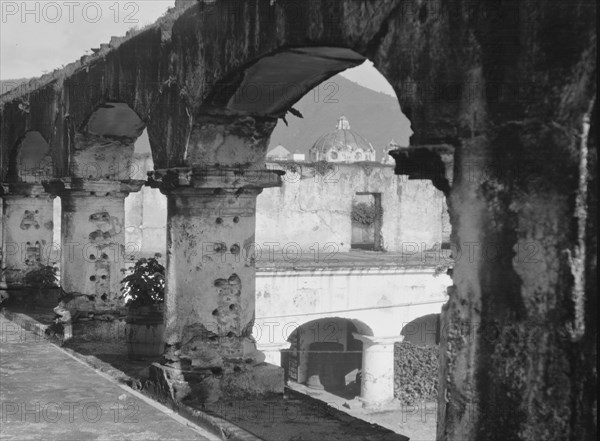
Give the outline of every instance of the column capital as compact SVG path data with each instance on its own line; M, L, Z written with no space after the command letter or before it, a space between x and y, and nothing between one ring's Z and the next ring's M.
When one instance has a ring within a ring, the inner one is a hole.
M370 345L386 345L393 344L397 342L401 342L403 338L401 335L385 336L369 336L357 333L353 333L354 338Z
M48 192L60 195L63 194L72 194L84 196L88 195L93 196L102 196L119 195L125 197L130 193L139 191L146 181L140 180L127 180L123 181L105 180L90 180L81 178L65 177L44 182L43 185Z
M215 189L226 193L244 190L254 190L258 193L264 188L281 186L282 182L281 177L285 172L279 170L257 169L252 169L241 167L225 167L216 166L193 167L175 168L156 170L148 173L149 177L149 185L154 188L159 188L164 193L179 192L199 194L205 193L215 195Z
M257 342L257 346L259 350L264 351L272 351L289 350L291 346L291 343L286 341L287 342L282 342L268 343L262 344L259 342Z
M0 197L9 198L12 196L25 197L40 197L53 198L56 196L51 192L47 191L43 185L34 183L12 182L7 182L3 183L0 183Z

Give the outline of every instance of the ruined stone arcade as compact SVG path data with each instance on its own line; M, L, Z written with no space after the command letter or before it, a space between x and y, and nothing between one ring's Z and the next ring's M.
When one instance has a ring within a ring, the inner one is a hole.
M154 374L176 398L191 393L207 400L282 392L281 372L266 365L250 334L254 320L255 268L235 259L202 260L198 248L208 246L231 257L254 241L256 198L263 188L279 185L281 174L265 167L267 143L274 126L307 91L332 75L370 59L394 88L414 132L409 148L393 152L398 173L429 179L448 196L453 246L463 256L455 262L451 292L441 320L452 331L442 339L437 436L440 440L549 439L593 439L596 431L596 222L596 59L595 2L517 2L316 0L181 2L157 23L105 44L94 54L0 96L0 176L3 207L3 267L11 266L3 281L9 290L21 287L25 276L52 240L52 197L62 197L62 284L65 291L80 294L74 301L76 310L110 310L117 303L119 272L122 266L124 197L145 184L128 172L135 139L147 129L155 167L147 182L168 196L166 316L166 353ZM367 345L387 342L358 336Z

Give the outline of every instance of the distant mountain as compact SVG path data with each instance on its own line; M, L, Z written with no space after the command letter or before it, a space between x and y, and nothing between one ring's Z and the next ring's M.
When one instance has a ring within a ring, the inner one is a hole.
M391 138L401 145L407 145L411 133L410 122L401 112L398 101L395 97L366 88L337 74L308 93L293 107L301 112L304 118L298 118L288 113L286 117L289 127L281 120L272 134L269 150L281 144L290 151L297 151L308 154L309 149L320 136L335 129L338 117L344 113L350 123L351 129L367 139L377 151L377 160L381 159L383 146L387 146Z
M0 95L1 95L18 86L30 80L27 78L22 78L20 79L19 79L0 80Z

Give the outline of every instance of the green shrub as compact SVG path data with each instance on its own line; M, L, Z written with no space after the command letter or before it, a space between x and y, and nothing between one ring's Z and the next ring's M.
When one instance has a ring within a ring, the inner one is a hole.
M40 288L58 287L58 276L57 274L58 268L52 265L41 265L36 268L28 272L24 277L24 281L27 285Z
M128 306L147 306L164 303L165 279L165 267L157 260L161 255L157 253L153 258L141 258L135 264L128 275L121 280L122 285L121 290L122 294L121 298L125 299Z

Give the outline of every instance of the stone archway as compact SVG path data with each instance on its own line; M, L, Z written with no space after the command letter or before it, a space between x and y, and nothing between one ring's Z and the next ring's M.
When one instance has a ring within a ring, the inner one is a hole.
M588 253L582 240L590 235L587 219L595 214L582 202L588 199L588 145L585 124L596 98L595 2L507 2L372 2L356 0L302 2L257 0L244 2L182 2L157 24L101 47L97 54L2 96L2 178L5 182L9 151L25 130L37 130L49 141L61 173L67 164L70 119L77 127L97 104L106 101L130 103L135 112L153 121L149 131L157 168L194 167L208 162L231 166L233 153L252 170L261 169L263 140L278 115L239 113L225 115L212 107L210 117L200 112L217 82L238 72L231 97L244 79L244 72L260 59L289 47L346 47L373 60L394 87L414 127L413 147L420 145L429 155L415 155L411 174L433 178L449 195L453 233L452 242L465 252L477 245L490 253L460 260L454 269L455 286L441 320L459 326L443 345L438 439L538 439L550 436L577 439L596 431L587 414L573 409L594 408L596 402L583 392L596 378L587 350L595 338L596 325L585 310L595 299L590 278L595 278L595 249ZM193 215L182 210L188 203L218 211L244 186L256 190L274 179L260 173L236 180L233 169L221 174L171 170L163 181L174 193L170 202L178 221L174 236ZM251 322L252 271L228 265L211 266L206 272L209 285L201 287L214 294L215 287L240 297L241 329ZM177 346L187 325L192 334L201 334L210 318L198 314L192 321L183 309L172 318L176 322L171 359L180 360ZM243 242L253 235L253 219L244 219L232 235L210 230L220 245L232 239ZM456 150L453 182L445 174L443 161L435 161L437 149ZM465 323L481 323L487 329L467 338L461 330ZM174 284L191 293L197 286L172 273ZM242 352L244 331L227 340ZM253 210L252 193L236 209ZM193 218L215 226L217 216ZM228 196L215 199L215 189ZM242 286L233 275L244 278Z
M357 333L364 335L373 335L371 329L361 321L338 317L329 317L317 319L301 324L290 335L287 340L290 345L289 349L283 351L282 366L285 371L285 377L287 381L304 384L313 389L327 391L348 398L352 398L360 394L360 374L362 367L363 343L353 336Z
M0 266L2 270L2 289L17 290L28 288L34 288L27 279L27 275L45 265L52 264L49 260L53 253L53 196L44 191L42 181L53 176L54 170L50 147L39 131L27 131L11 151L6 181L0 185L0 195L2 199L2 248ZM14 292L12 297L20 297L18 292Z
M403 337L402 341L411 343L417 346L429 346L439 344L441 336L440 333L440 313L434 313L416 318L408 323L405 324L400 332Z
M64 291L75 297L70 300L70 309L85 313L96 311L114 311L123 306L120 289L121 271L125 261L125 242L124 199L129 193L138 191L145 182L132 176L135 171L132 166L134 144L145 128L145 124L126 103L107 102L95 108L79 126L69 125L70 136L67 148L67 173L44 182L47 191L60 196L61 204L61 285Z

